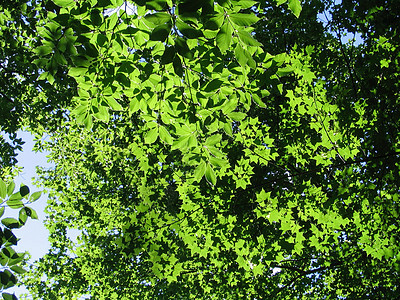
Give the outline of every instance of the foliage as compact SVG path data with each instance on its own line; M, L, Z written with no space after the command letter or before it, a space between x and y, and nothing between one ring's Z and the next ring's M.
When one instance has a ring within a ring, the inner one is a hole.
M289 1L263 2L239 0L187 1L54 0L38 2L36 8L44 8L31 28L40 35L29 39L38 81L46 85L45 90L64 95L63 102L55 102L51 109L65 113L52 126L40 125L36 132L51 134L51 140L39 146L50 151L57 168L42 172L42 182L51 192L47 223L53 248L32 270L25 282L36 298L65 299L88 295L94 299L145 299L236 298L323 299L327 298L368 299L396 298L399 291L399 146L398 95L399 71L398 11L393 0L377 6L374 1L359 2L347 0L338 5L331 1ZM360 43L343 42L342 35L347 32L361 35ZM69 239L69 229L78 229L81 233L76 241ZM325 24L317 20L322 12L330 15ZM389 24L380 23L388 16ZM44 99L35 97L40 106Z
M28 129L33 133L42 134L48 132L59 125L59 120L67 117L65 111L72 95L75 91L73 88L75 84L73 80L68 80L65 71L57 66L57 76L51 80L45 80L41 77L42 71L39 64L33 64L34 50L40 42L36 28L40 28L40 20L44 18L47 12L42 1L13 1L1 1L0 6L1 13L0 18L0 130L3 134L0 138L0 177L17 164L17 150L21 151L23 143L22 139L17 137L17 130ZM44 62L49 71L55 74L55 70L50 67L56 63L51 61ZM8 140L4 138L8 135Z
M38 219L36 212L27 205L37 200L40 196L42 192L35 192L30 194L29 188L25 185L22 184L18 192L14 192L15 184L12 180L7 184L0 178L0 216L1 220L0 233L1 244L0 249L0 262L1 266L0 273L0 289L3 299L8 300L17 299L15 295L4 292L4 290L14 286L17 282L17 278L15 274L22 274L27 271L23 268L26 257L26 253L18 253L13 250L12 246L17 245L18 240L11 230L21 228L26 222L28 218L34 219ZM5 210L6 206L12 209L19 209L19 216L18 220L11 217L4 217Z

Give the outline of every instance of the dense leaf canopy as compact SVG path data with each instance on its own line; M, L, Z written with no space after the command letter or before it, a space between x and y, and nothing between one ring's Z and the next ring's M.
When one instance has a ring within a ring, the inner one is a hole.
M53 248L29 272L25 282L34 297L40 299L76 299L82 296L98 299L395 299L399 292L399 185L400 179L399 108L399 5L395 0L383 2L343 0L341 4L326 0L251 1L239 0L200 1L40 0L4 8L3 27L16 26L8 35L21 43L4 51L1 73L10 76L14 88L26 87L33 100L29 102L16 91L0 91L0 96L19 113L10 131L23 124L38 137L48 133L50 140L38 143L36 148L48 150L56 168L41 171L41 182L50 192L47 223ZM70 229L80 230L79 238L70 239ZM8 36L2 35L4 45Z

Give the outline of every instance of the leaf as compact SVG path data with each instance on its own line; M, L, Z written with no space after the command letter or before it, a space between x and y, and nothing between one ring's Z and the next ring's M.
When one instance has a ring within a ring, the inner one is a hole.
M224 81L222 81L218 79L214 79L208 83L204 90L204 91L209 92L215 91L219 89L221 86L223 82Z
M9 199L10 200L21 200L23 198L20 193L21 192L17 192L13 194L12 194Z
M7 196L7 187L3 180L1 178L0 181L0 198L3 199Z
M4 215L5 207L3 206L1 207L0 208L0 217L2 217Z
M201 31L199 30L197 30L184 22L178 19L176 22L177 27L180 32L189 39L194 39L202 36L203 35Z
M118 111L122 111L123 109L123 107L111 96L109 97L105 97L106 100L109 105L113 110Z
M287 66L283 68L279 68L276 73L279 76L285 76L291 73L295 70L294 67L289 65L290 66Z
M35 210L30 207L24 207L25 210L28 217L30 217L32 219L38 219L38 216Z
M242 30L238 30L237 34L238 34L239 39L245 44L249 46L261 46L263 45L256 40L246 31Z
M74 4L75 0L52 0L54 4L55 3L57 6L64 7L68 7Z
M88 70L87 68L81 67L71 67L68 72L68 75L72 77L79 77L85 74Z
M205 173L206 169L206 162L202 160L201 161L197 166L194 172L194 177L197 182L199 182L201 180Z
M164 42L167 38L169 35L171 28L172 27L168 24L162 24L164 25L160 25L154 28L150 35L150 39L154 41L159 41Z
M175 55L175 47L173 46L166 46L166 47L163 54L161 58L161 64L168 64L173 62Z
M29 187L25 185L21 185L20 188L20 193L22 197L24 197L30 193Z
M259 2L256 1L242 0L234 4L240 7L242 9L246 9L250 8L254 6Z
M289 0L288 3L288 5L290 9L297 18L298 18L302 10L301 4L300 0Z
M252 98L255 103L262 108L266 108L267 107L266 105L262 100L257 94L252 94Z
M171 19L171 15L165 12L156 12L158 13L149 14L144 17L146 20L156 25L161 25L166 23L170 21Z
M227 113L228 117L229 117L235 121L240 121L244 119L247 115L245 113L239 112L232 112L228 114Z
M19 211L19 222L23 224L25 224L28 217L27 210L25 207L23 208Z
M151 129L147 131L147 132L144 139L146 144L152 144L157 140L158 136L158 129L159 128L155 127Z
M12 266L10 269L16 273L18 274L22 274L26 273L26 270L24 269L20 266Z
M220 142L222 138L222 135L220 134L217 134L213 135L207 138L205 142L205 146L213 146Z
M249 26L254 24L259 21L260 18L258 17L254 14L247 14L239 13L235 13L229 15L230 20L237 25L242 26Z
M175 56L173 62L173 67L176 74L177 75L180 77L183 77L183 68L181 60L179 57L180 56Z
M7 187L7 194L8 196L12 195L13 191L14 193L15 185L15 184L12 180L12 183L11 181Z
M49 46L44 45L42 46L37 47L34 51L38 56L45 56L49 54L53 51L53 48Z
M191 59L193 58L193 54L190 50L187 44L186 40L180 37L177 37L175 40L175 47L177 51L180 55L189 59Z
M212 167L210 166L212 165L207 164L205 172L205 176L207 180L210 184L215 185L216 183L216 176L214 171Z
M222 26L218 33L216 37L216 43L221 52L224 53L229 49L232 39L232 28L229 22L225 22Z
M243 67L246 65L247 61L247 56L246 56L244 48L239 44L238 43L234 50L235 56L240 65Z
M173 141L172 137L171 136L167 130L164 126L160 126L159 129L159 135L161 140L170 145L172 145Z
M17 209L23 207L24 205L22 201L20 200L8 200L7 203L8 206L13 209Z
M13 218L9 217L10 218L5 218L1 220L2 224L6 227L10 229L16 228L20 228L21 226L18 220L17 220Z

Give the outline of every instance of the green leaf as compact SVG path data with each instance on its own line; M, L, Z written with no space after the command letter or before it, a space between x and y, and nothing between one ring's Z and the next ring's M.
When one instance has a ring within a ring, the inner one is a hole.
M8 186L7 187L7 195L10 196L11 196L14 191L15 187L15 183L14 182L10 182Z
M7 187L3 180L1 178L0 181L0 198L3 199L7 196Z
M229 15L230 20L237 25L242 26L249 26L254 24L259 21L260 17L259 19L255 14L247 14L239 13L235 13Z
M194 177L197 182L199 182L201 180L205 173L206 169L206 162L202 160L197 166L194 172Z
M197 30L189 25L178 19L176 22L177 27L180 32L189 39L194 39L202 36L203 35L201 31L199 30Z
M237 34L238 34L239 39L245 44L249 46L261 46L263 45L256 40L246 31L242 30L238 30Z
M37 47L34 51L38 56L45 56L49 54L53 51L53 48L49 46L45 45Z
M29 187L25 185L21 185L20 188L20 193L22 197L24 197L30 193Z
M262 100L257 94L252 94L252 98L255 103L262 108L266 108L267 107L266 105Z
M156 127L147 131L147 132L144 139L146 144L152 144L157 140L158 136L158 128Z
M245 53L246 50L239 44L238 43L234 50L235 56L240 65L243 67L246 65L247 61L247 57Z
M22 209L25 209L27 216L31 218L32 219L38 219L38 216L35 210L30 207L25 207Z
M189 59L191 59L193 58L193 54L190 50L187 44L186 40L180 37L177 37L175 40L175 47L177 51L180 55Z
M20 193L21 192L17 192L13 194L12 194L9 199L10 200L21 200L23 198Z
M258 3L257 1L243 0L240 1L235 3L235 5L239 6L242 9L246 9L250 8L254 6Z
M165 12L157 12L155 13L146 15L144 18L148 21L156 25L161 25L171 21L171 15Z
M216 37L216 43L221 52L224 53L228 50L232 41L232 28L229 22L225 22L222 26L218 33Z
M18 220L17 220L13 218L9 217L10 218L5 218L1 220L2 224L6 227L10 229L16 228L20 228L21 226L21 225Z
M205 172L205 176L207 180L210 184L215 185L216 183L216 176L214 171L211 165L207 164Z
M7 203L8 206L13 209L17 209L23 207L24 205L22 201L20 200L8 200Z
M2 217L4 215L5 207L3 206L1 207L0 208L0 217Z
M294 67L289 65L290 66L286 66L282 68L279 68L276 73L279 76L285 76L293 72L294 71Z
M207 138L205 142L205 146L213 146L220 142L222 138L222 135L220 134L217 134L213 135Z
M28 217L27 210L25 207L23 208L19 211L19 221L21 224L25 224Z
M123 107L111 96L109 97L105 97L106 100L109 105L113 110L118 111L122 111L123 109Z
M55 3L57 6L64 7L68 7L74 4L75 2L75 0L52 0L54 4Z
M166 47L163 54L161 58L161 64L168 64L173 62L175 55L175 47L173 46L166 46Z
M229 117L235 121L240 121L244 119L247 115L245 113L239 112L232 112L228 114L227 113L228 117Z
M22 274L26 273L26 270L24 269L20 266L12 266L10 269L16 273L18 274Z
M181 60L179 57L180 56L175 56L173 61L173 65L174 71L179 77L183 77L183 68Z
M161 140L170 145L173 143L173 140L171 136L167 130L164 126L160 126L159 129L159 135Z
M164 25L160 25L154 28L150 35L150 39L154 41L159 41L164 42L167 38L169 35L171 29L171 25L169 24L162 24Z
M300 17L299 16L302 10L301 4L300 0L288 0L288 5L290 9L296 17Z

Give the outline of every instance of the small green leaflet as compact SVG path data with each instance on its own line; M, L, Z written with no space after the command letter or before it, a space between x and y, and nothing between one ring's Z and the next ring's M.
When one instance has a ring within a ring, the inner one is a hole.
M232 28L229 22L225 22L218 33L216 37L216 44L223 54L224 53L229 49L232 39Z
M205 172L205 175L208 182L214 186L216 183L216 176L214 171L212 167L210 166L212 165L207 164Z
M170 21L171 19L171 15L167 13L163 12L156 12L158 13L150 14L146 15L144 18L148 21L156 25L161 25L166 23Z
M236 13L234 14L230 14L229 17L231 21L237 25L242 26L250 26L257 22L260 19L254 14L250 14Z
M12 218L5 218L1 220L2 224L6 227L11 229L15 228L19 228L20 227L20 223L16 219Z
M55 3L58 6L63 7L67 7L73 5L75 1L73 0L52 0L54 4Z
M171 136L167 130L164 126L160 126L159 129L159 135L161 140L170 145L173 143L173 140Z
M261 46L263 45L256 40L246 31L242 30L238 30L237 34L238 34L239 39L245 44L249 46Z
M0 179L0 198L4 199L6 197L7 193L7 189L6 185L3 180Z
M196 168L194 172L194 177L197 182L199 182L202 178L204 175L206 171L206 165L205 161L202 160L198 166Z
M302 9L300 0L289 0L288 3L288 5L290 9L296 17L299 17L300 14Z
M152 144L157 140L158 134L158 128L156 127L151 129L146 133L144 140L145 139L145 144Z

